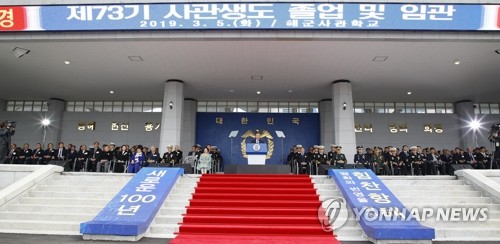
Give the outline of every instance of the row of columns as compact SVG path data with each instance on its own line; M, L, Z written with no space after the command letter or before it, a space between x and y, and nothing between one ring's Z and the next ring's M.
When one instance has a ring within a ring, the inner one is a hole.
M354 110L351 83L347 80L337 80L332 83L331 89L331 99L326 99L319 102L320 124L320 143L327 147L331 144L339 145L343 147L343 152L350 158L355 154L356 142L356 138L354 128ZM169 80L165 83L164 92L159 148L165 148L169 145L179 145L184 149L189 149L195 142L197 100L184 98L184 83L179 80ZM474 110L472 101L460 101L455 103L455 112L457 116L460 130L460 146L464 148L468 146L475 146L475 139L473 133L468 133L470 121L474 119ZM51 126L47 127L45 135L46 141L59 141L61 137L62 120L65 106L65 101L57 98L50 98L48 108L47 117L51 122ZM0 100L0 111L6 111L6 100Z

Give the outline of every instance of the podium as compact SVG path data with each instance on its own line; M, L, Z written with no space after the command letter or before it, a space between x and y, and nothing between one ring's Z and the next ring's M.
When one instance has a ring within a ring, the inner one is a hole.
M246 146L246 150L248 162L248 165L265 165L266 156L267 154L268 148L266 143L247 143Z

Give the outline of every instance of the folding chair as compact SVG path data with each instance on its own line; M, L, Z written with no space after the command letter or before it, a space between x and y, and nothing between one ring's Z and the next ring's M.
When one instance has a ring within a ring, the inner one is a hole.
M183 164L187 164L191 165L192 171L190 172L196 172L197 160L196 156L190 155L192 156L186 156L183 161Z

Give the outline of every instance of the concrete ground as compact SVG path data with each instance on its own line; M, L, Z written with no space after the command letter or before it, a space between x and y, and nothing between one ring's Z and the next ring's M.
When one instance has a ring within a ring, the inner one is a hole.
M92 244L115 243L119 242L107 241L87 241L83 240L81 236L70 236L48 235L41 235L19 234L14 234L0 233L0 243L3 244L56 244L79 243ZM165 244L169 243L170 239L161 239L147 238L143 238L138 242L131 242L129 243L152 244Z

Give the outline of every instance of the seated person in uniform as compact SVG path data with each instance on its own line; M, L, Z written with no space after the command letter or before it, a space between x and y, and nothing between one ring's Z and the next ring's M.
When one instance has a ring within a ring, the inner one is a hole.
M108 145L104 145L102 153L101 152L98 159L97 157L96 172L101 172L101 167L104 166L104 171L102 172L109 172L109 170L110 164L113 159L113 153Z
M337 146L335 149L334 159L334 163L337 168L343 169L345 165L347 162L346 155L341 152L342 148L341 146Z

